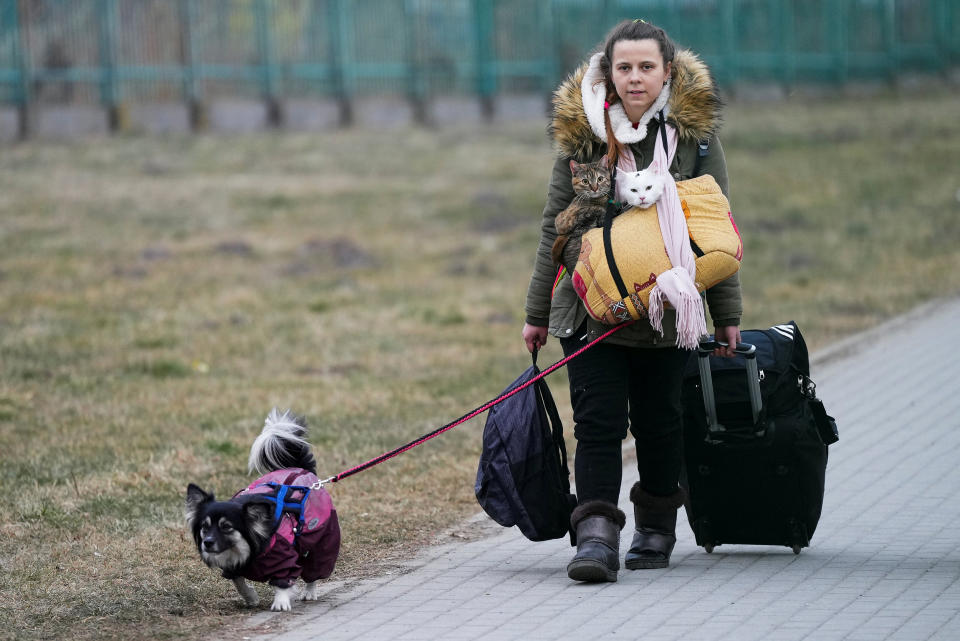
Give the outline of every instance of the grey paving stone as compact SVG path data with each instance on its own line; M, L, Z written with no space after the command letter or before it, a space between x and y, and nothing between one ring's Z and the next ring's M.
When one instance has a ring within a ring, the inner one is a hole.
M467 524L489 534L471 542L447 544L426 550L410 563L407 574L370 580L345 591L335 582L316 604L297 603L295 615L262 613L251 618L248 637L255 640L364 639L391 641L425 639L493 640L622 639L705 641L724 639L776 641L901 639L905 641L960 639L960 417L960 365L945 341L960 316L960 298L938 302L814 355L812 374L821 397L840 424L841 441L831 448L823 515L810 547L796 557L787 548L723 545L709 555L696 546L690 529L682 522L670 569L620 573L616 584L574 585L564 573L572 551L567 541L530 543L514 530L493 529L481 514ZM636 470L624 469L624 489L636 481ZM624 532L621 552L630 544ZM623 508L630 508L622 491Z

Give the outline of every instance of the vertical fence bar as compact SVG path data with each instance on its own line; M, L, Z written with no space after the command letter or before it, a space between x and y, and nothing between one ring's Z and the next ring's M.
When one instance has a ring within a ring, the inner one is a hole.
M780 72L784 89L788 94L796 80L796 59L794 31L795 31L794 4L789 0L776 0L776 10L778 14L776 22L779 31L780 61Z
M658 16L659 23L656 23L669 32L672 30L676 31L679 30L679 19L677 21L678 9L674 0L665 0L661 3L662 9L660 16Z
M278 88L278 73L275 54L275 44L273 34L273 18L277 7L272 0L256 0L254 7L255 28L260 66L260 72L259 76L261 92L267 111L267 122L270 127L279 127L283 121L283 111Z
M494 28L494 0L474 0L474 11L476 50L476 84L482 115L485 120L492 120L494 113L494 94L496 90L495 58L492 43Z
M946 72L950 66L951 56L950 40L951 28L951 13L949 3L950 0L934 0L932 9L935 35L935 64L940 72Z
M543 94L546 100L546 108L548 112L551 106L552 89L559 83L559 74L556 47L559 39L551 0L540 0L538 5L540 32L542 43L541 55L544 62L543 74L540 85Z
M612 28L616 18L613 10L614 0L602 0L601 7L599 14L600 27L599 32L604 33Z
M847 0L834 0L834 14L833 44L835 63L835 79L838 84L842 85L847 83L849 76L849 13Z
M946 28L947 30L950 55L949 61L951 66L960 63L960 27L957 23L957 13L952 4L947 1L948 12Z
M722 56L724 71L722 75L729 86L734 87L739 77L738 59L736 55L736 17L738 9L736 0L726 0L720 2L720 35Z
M124 130L129 125L126 111L121 103L120 90L116 69L117 65L117 40L119 32L117 5L117 0L100 0L99 5L99 49L101 69L101 101L106 110L109 130L113 132Z
M352 63L353 39L353 26L351 17L349 0L328 0L329 17L328 22L328 36L330 43L330 53L332 81L339 105L341 126L349 126L353 121L354 82L351 71Z
M884 12L883 19L883 27L885 51L887 60L887 75L888 79L891 83L895 83L897 78L900 55L899 54L895 0L885 0L883 8Z
M426 80L423 67L422 44L423 40L422 27L422 2L418 0L407 0L404 4L405 48L408 78L407 85L408 97L411 107L414 121L419 124L427 124L428 118Z
M945 8L947 14L944 23L944 28L947 34L948 58L948 66L956 65L960 60L960 33L958 33L958 26L956 23L956 12L954 7L949 0L944 0Z
M31 80L30 63L27 46L28 41L28 20L22 20L19 8L19 0L5 0L3 8L5 16L3 23L8 25L13 51L14 61L18 74L14 92L18 115L18 138L25 141L33 134L34 122L33 94L31 90Z
M185 104L187 108L190 128L194 131L200 131L206 128L208 121L206 107L202 99L199 80L201 73L194 25L198 14L196 8L196 0L179 0L179 22L181 46L182 91Z
M320 7L321 0L310 0L309 9L309 19L305 27L307 31L306 38L307 62L311 71L316 70L316 73L311 73L307 82L311 84L320 84L321 78L319 71L325 56L318 45L321 40L321 34L324 32L326 17ZM333 66L328 57L328 62L331 66L328 70Z

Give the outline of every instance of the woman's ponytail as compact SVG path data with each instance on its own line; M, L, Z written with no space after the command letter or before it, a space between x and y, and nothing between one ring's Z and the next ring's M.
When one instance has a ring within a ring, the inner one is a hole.
M610 103L609 99L605 104L604 113L605 126L607 141L607 153L608 165L611 169L616 166L620 155L623 153L623 146L616 138L613 131L608 108L607 107Z

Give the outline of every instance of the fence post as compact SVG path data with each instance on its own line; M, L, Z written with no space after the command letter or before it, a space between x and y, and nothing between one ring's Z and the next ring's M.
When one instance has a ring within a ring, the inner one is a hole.
M279 127L283 121L283 111L279 96L277 72L275 57L275 46L271 19L275 11L275 6L272 0L256 0L255 9L255 25L258 51L260 60L260 77L261 91L267 110L267 121L270 127Z
M794 11L794 3L789 0L776 0L776 8L779 14L777 23L780 34L781 74L785 92L789 93L796 80L795 45L794 32L795 28Z
M492 120L494 113L494 94L496 90L495 58L492 43L492 39L494 31L494 0L474 0L474 8L476 48L477 89L479 97L482 117L486 120Z
M119 26L117 20L117 0L100 0L100 34L99 42L101 69L101 100L107 112L108 128L113 132L125 130L129 125L127 112L120 99L120 89L116 71L117 61L117 38L119 34Z
M421 26L422 22L422 16L420 10L422 3L415 0L407 0L404 4L405 49L408 74L407 90L414 121L419 124L427 124L428 120L426 80L423 67L422 44L423 38Z
M538 7L541 27L540 36L543 46L541 55L544 61L543 73L541 88L546 100L546 111L548 114L552 106L552 92L559 80L558 61L556 51L556 47L559 40L556 23L553 11L553 0L541 0Z
M206 128L208 121L206 107L201 98L199 86L199 76L200 72L196 48L196 40L193 26L198 14L196 10L196 0L179 0L179 11L181 46L181 57L183 84L183 95L187 108L190 127L192 131L200 131Z
M354 85L351 71L353 38L353 26L349 9L349 0L329 0L328 5L329 16L328 23L328 35L330 42L330 53L332 81L339 105L341 126L349 126L353 121L353 101Z
M833 13L835 17L833 34L836 66L836 80L838 84L843 85L847 83L849 74L849 14L847 0L834 0L834 9Z
M14 92L18 115L18 138L25 141L33 134L34 124L33 96L31 89L31 77L28 50L26 45L28 41L28 20L21 20L18 4L20 0L4 0L3 7L5 15L2 22L7 25L11 37L14 61L18 74Z
M936 63L939 70L943 73L947 72L951 64L952 59L950 43L952 10L949 4L949 0L935 0L933 10L933 19L934 23L936 48Z
M895 0L885 0L884 4L883 29L887 61L887 66L886 66L888 78L891 84L895 84L899 71L898 67L899 63L899 59L896 12Z
M604 33L612 28L614 24L614 19L612 7L613 3L612 0L602 0L599 19L600 21L600 26L599 33Z
M327 70L332 69L332 63L327 55L320 49L319 45L322 41L321 35L326 27L327 14L319 8L321 0L309 0L309 18L304 26L306 30L305 36L307 49L307 60L311 73L305 81L311 89L322 87L322 78L319 70L323 64L323 60L327 61Z
M948 0L944 0L946 15L943 24L948 57L947 56L948 68L956 64L960 61L960 34L954 31L957 27L955 20L956 13L955 10Z
M727 0L720 3L720 30L721 46L724 74L728 85L733 92L739 75L738 60L736 54L736 19L737 9L735 0Z

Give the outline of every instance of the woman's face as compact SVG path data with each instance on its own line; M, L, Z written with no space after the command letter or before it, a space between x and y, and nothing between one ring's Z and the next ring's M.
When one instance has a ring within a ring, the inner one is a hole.
M670 73L670 63L664 65L658 42L652 38L640 40L621 40L616 42L612 51L611 72L614 85L630 121L638 121L659 96Z

